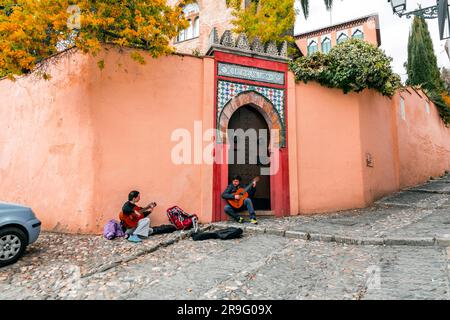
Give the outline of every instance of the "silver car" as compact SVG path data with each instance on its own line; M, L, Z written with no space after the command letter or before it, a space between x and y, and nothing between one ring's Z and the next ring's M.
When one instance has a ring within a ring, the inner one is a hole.
M36 217L32 209L21 205L0 202L0 267L2 267L16 262L23 254L27 246L35 242L39 236L41 228L41 222Z

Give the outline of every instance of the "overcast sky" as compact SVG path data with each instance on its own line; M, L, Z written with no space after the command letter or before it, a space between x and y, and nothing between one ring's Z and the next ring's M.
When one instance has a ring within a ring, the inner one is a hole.
M412 20L405 17L400 18L393 14L391 4L386 0L334 0L334 6L331 14L332 24L339 23L363 16L375 13L379 13L380 21L381 39L382 43L381 48L390 56L394 59L393 64L394 71L402 76L403 81L406 79L406 72L403 65L407 60L407 43ZM301 33L330 25L330 14L325 8L324 0L309 0L310 4L310 15L306 21L302 13L298 16L295 33ZM450 67L450 61L445 51L444 47L445 41L440 41L437 19L427 20L437 57L439 67ZM420 5L423 7L431 6L436 4L436 0L408 0L407 5L408 11L415 10Z

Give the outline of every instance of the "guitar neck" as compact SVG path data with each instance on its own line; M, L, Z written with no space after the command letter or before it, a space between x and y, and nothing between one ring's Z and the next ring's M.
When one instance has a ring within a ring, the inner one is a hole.
M244 189L245 191L246 192L247 192L252 188L253 182L251 183Z

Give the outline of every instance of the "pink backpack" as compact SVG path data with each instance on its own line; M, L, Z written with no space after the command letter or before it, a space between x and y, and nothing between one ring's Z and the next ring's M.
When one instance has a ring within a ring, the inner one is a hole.
M182 209L177 206L175 206L168 209L167 210L167 215L169 219L169 220L177 229L178 230L187 230L193 228L194 228L194 232L198 232L198 219L197 215L194 214L190 214L186 212Z

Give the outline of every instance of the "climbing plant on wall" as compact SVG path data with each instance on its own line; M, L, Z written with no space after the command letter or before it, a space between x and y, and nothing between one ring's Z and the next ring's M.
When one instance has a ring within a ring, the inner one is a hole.
M344 93L355 92L359 92L365 89L374 89L386 96L392 97L401 85L400 77L393 72L391 65L392 58L388 57L384 52L375 46L362 40L352 39L333 47L328 54L323 54L319 52L307 57L302 57L290 63L290 68L296 76L297 81L316 81L325 86L329 87L342 89Z
M172 52L170 42L179 32L187 27L188 23L183 15L181 6L173 7L167 4L166 0L133 0L121 1L95 0L42 0L38 1L22 0L0 0L0 76L7 76L11 78L31 71L40 62L50 56L70 47L78 47L82 52L96 55L101 49L102 44L110 44L121 47L140 49L132 51L131 56L140 63L144 63L143 50L153 57L157 57ZM182 0L181 5L191 2L191 0Z

